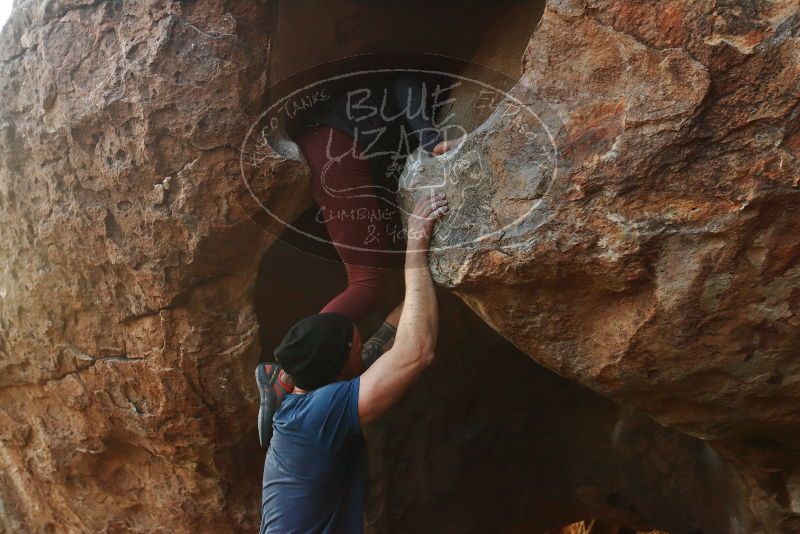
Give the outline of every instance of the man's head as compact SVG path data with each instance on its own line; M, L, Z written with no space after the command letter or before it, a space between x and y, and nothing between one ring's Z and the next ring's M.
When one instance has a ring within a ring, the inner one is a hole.
M346 380L354 377L361 373L362 369L361 357L362 343L357 329L350 318L340 313L320 313L301 320L290 329L275 351L275 357L292 379L295 385L304 390L313 390L338 380Z

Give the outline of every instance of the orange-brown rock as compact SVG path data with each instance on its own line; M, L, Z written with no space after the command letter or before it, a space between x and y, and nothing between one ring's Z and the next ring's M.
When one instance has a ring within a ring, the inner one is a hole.
M791 532L800 529L798 346L798 256L799 49L797 0L717 3L551 0L542 14L527 3L507 0L493 17L472 1L462 11L431 13L425 36L437 53L479 57L509 76L520 54L521 81L455 153L438 160L420 158L404 177L417 184L450 168L473 181L447 185L456 209L436 238L432 261L437 281L463 299L504 341L445 293L439 363L386 422L370 431L373 465L368 527L375 531L537 532L591 517L630 528L712 533ZM306 254L281 256L274 227L253 198L288 220L306 207L306 167L290 142L258 154L260 166L241 165L240 148L265 104L276 43L277 1L19 1L0 37L0 530L11 532L239 532L257 528L261 451L256 447L253 367L288 321L310 311L339 281ZM285 72L370 47L359 32L378 20L359 2L342 2L342 14L314 22L326 53L301 48ZM514 121L515 109L530 109L526 122ZM462 35L452 21L470 24Z
M440 234L433 260L437 281L452 289L498 332L545 367L651 416L660 423L705 440L740 466L752 485L751 504L776 522L743 531L789 532L798 529L797 489L800 409L800 298L800 189L800 161L796 144L800 123L800 14L797 1L709 5L677 1L654 5L638 2L568 1L550 2L524 56L522 78L507 101L448 158L422 158L417 168L406 168L405 181L416 189L451 170L458 180L444 188L466 198L444 236ZM532 112L537 120L519 121L520 109Z

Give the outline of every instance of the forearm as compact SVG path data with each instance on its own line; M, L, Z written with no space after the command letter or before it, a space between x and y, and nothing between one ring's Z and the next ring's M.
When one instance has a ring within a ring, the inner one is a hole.
M410 258L407 253L406 272L406 296L399 315L398 328L393 347L383 357L378 359L362 374L359 393L359 417L362 424L366 424L378 417L399 399L432 361L436 342L437 310L436 298L426 259L423 264L419 258Z
M398 324L395 347L400 347L422 357L426 357L432 353L435 347L438 329L438 309L435 289L429 268L426 250L413 250L413 244L409 242L409 249L406 255L405 277L406 291L404 304Z
M381 415L400 398L433 360L438 326L438 312L435 291L429 268L427 256L428 242L434 224L447 210L446 196L442 193L436 193L417 201L413 212L409 217L407 228L408 240L405 270L406 295L401 309L394 346L361 376L358 406L359 417L362 424L368 423Z

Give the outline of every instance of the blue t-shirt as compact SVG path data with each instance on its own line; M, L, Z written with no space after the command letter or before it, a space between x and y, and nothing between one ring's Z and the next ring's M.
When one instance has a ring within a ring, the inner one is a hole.
M363 511L365 496L366 454L358 414L359 377L348 381L333 383L305 394L290 394L285 399L273 419L274 432L265 462L262 487L262 519L260 533L319 533L363 533Z

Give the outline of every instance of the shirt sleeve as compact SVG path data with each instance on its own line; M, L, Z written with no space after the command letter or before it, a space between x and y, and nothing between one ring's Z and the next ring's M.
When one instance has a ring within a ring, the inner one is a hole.
M358 400L360 381L360 376L351 380L334 383L319 389L315 393L314 425L318 430L318 441L324 446L330 449L339 449L347 445L351 438L362 433L358 413Z
M399 76L394 83L394 94L400 111L405 110L405 117L418 139L421 146L429 152L443 139L434 124L431 106L425 97L430 97L429 91L423 91L425 82L420 78L409 76Z

